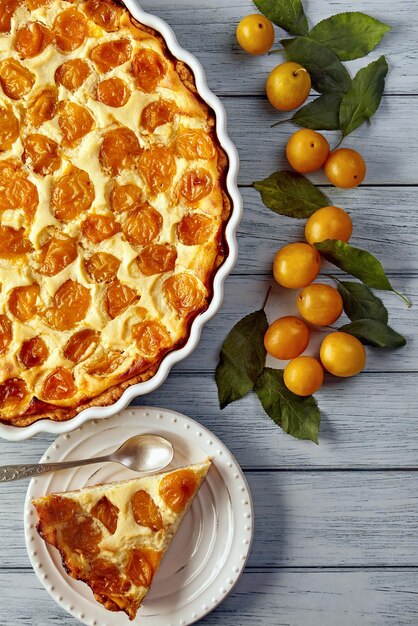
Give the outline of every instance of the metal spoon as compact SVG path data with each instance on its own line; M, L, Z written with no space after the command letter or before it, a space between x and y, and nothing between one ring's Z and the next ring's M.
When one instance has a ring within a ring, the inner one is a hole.
M92 464L111 462L119 463L134 471L148 473L162 470L172 461L174 454L173 446L169 441L162 437L150 434L142 434L129 439L114 452L108 455L84 460L77 460L65 462L24 465L12 465L0 467L0 482L7 482L40 475L46 473Z

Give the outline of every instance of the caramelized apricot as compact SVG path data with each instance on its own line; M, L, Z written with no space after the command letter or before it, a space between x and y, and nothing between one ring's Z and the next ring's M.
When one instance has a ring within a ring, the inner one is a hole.
M78 554L84 555L90 558L96 556L99 552L99 547L98 545L102 538L102 533L96 526L94 522L91 518L76 518L68 522L61 532L61 537L63 541L70 550Z
M112 174L116 174L127 168L132 167L135 157L141 153L139 142L134 132L126 127L121 127L108 131L104 136L100 151L99 159L101 164L106 170L110 170Z
M143 587L149 587L157 569L161 558L161 553L149 548L133 548L130 553L126 569L126 573L128 577L136 586Z
M90 279L94 282L100 283L105 282L110 282L117 274L121 261L113 255L105 252L97 252L84 262L85 264L86 271Z
M63 142L64 146L73 147L87 134L92 130L94 124L94 120L87 108L73 102L67 101L60 105L59 109L58 122L60 128L63 135Z
M159 494L169 508L176 513L179 513L185 509L190 500L196 492L198 485L198 478L194 471L186 469L180 469L163 477L159 486Z
M170 244L166 243L164 244L151 244L143 248L136 259L136 262L140 270L144 275L149 276L173 270L176 264L177 254L176 248Z
M63 497L55 494L50 494L43 502L36 505L37 514L42 523L46 524L48 526L54 526L70 522L75 518L77 514L81 513L81 508L79 504L70 498Z
M74 219L83 212L89 209L95 197L94 187L87 172L75 168L67 174L63 175L53 186L51 198L51 206L55 217L59 220L66 221Z
M215 151L212 139L206 132L201 129L185 129L178 133L175 142L176 154L188 160L201 159L207 160L213 158Z
M54 86L47 86L42 92L37 95L29 102L26 114L26 121L37 129L42 123L52 119L55 115L58 101L58 89Z
M32 245L25 235L25 231L23 228L18 230L12 228L12 227L0 225L0 258L8 259L24 255L32 250Z
M151 193L156 194L166 191L172 186L172 182L176 171L176 166L173 152L170 148L163 146L155 146L151 148L143 151L138 161L138 170L144 179Z
M130 97L130 91L126 83L120 78L114 77L101 81L98 85L96 91L96 99L108 106L117 108L125 105L128 101Z
M0 410L12 410L18 407L18 406L27 396L28 390L25 381L19 378L11 378L0 384Z
M91 563L89 579L89 584L95 594L102 596L112 596L123 594L130 589L131 584L128 580L124 580L121 576L118 567L111 562L103 558L97 558Z
M58 170L61 164L61 159L58 153L58 145L56 142L42 134L30 134L23 140L24 151L22 155L23 162L31 166L34 172L43 176L53 173Z
M19 122L11 107L7 106L0 106L0 152L10 150L12 146L19 136Z
M0 33L6 33L10 32L11 28L11 22L15 11L21 2L21 0L2 0L0 7Z
M77 244L76 240L67 236L62 235L51 238L45 242L40 251L39 258L41 265L38 272L46 276L54 276L60 272L77 258Z
M122 364L124 360L123 353L118 350L113 350L97 357L95 361L89 365L88 373L93 376L107 376L111 374L117 370Z
M106 0L88 0L84 5L84 10L88 16L99 26L107 32L117 31L119 27L119 20L121 12L120 8L113 3Z
M147 527L156 532L163 528L163 521L159 510L153 499L151 497L145 490L140 490L133 494L131 501L132 511L135 521L138 525Z
M35 75L18 61L12 58L7 58L0 62L0 83L5 94L12 99L17 100L28 94L32 88L35 82Z
M155 358L162 350L170 345L170 336L158 321L143 321L132 326L132 335L135 339L139 352L148 358Z
M182 273L171 276L164 282L164 294L170 305L181 315L185 315L203 306L205 298L197 280L192 274Z
M110 196L110 205L112 210L116 213L120 213L143 205L143 195L141 189L135 185L130 183L122 185L115 183Z
M99 333L90 329L84 329L73 334L67 343L64 349L64 357L76 363L78 363L89 356L90 356L98 344L100 336Z
M10 180L17 176L19 177L23 175L24 176L21 163L16 159L7 159L3 160L0 160L0 186L6 186L9 184Z
M40 22L31 22L17 30L14 41L14 48L22 58L31 58L40 54L51 41L51 35L48 28Z
M70 279L61 285L55 293L52 306L46 309L44 313L44 317L47 324L58 330L70 330L79 322L85 318L91 302L91 298L89 290L79 283Z
M207 196L212 192L214 185L213 179L210 173L203 169L199 169L190 171L184 175L180 184L180 194L188 203L195 204Z
M116 532L119 512L119 508L114 504L104 495L100 500L98 500L91 510L91 515L100 521L106 528L111 535L112 535Z
M55 81L62 85L67 89L72 92L81 87L82 85L91 73L90 65L84 60L75 58L65 62L58 67L55 73Z
M8 301L8 307L13 316L22 322L26 322L33 318L37 312L37 300L40 292L40 288L38 284L35 283L31 285L16 287L11 291Z
M6 315L2 314L0 317L0 356L6 353L11 342L13 337L13 328L12 323Z
M44 341L41 337L33 337L32 339L25 341L22 345L18 355L18 359L23 366L28 369L37 366L42 365L47 359L49 355L48 349Z
M91 59L95 64L99 72L104 73L127 62L130 59L132 51L132 47L129 39L121 39L106 42L97 46L91 51L90 56Z
M156 88L165 75L165 63L162 57L151 49L142 49L133 56L131 71L135 81L136 86L143 91L149 93L154 92Z
M69 52L74 50L80 46L84 41L88 33L87 23L85 18L74 6L59 13L55 19L53 27L55 38L55 43L59 50L63 52Z
M43 384L42 393L42 397L47 400L61 400L70 398L75 394L76 389L72 373L64 367L58 367L46 377Z
M172 121L178 110L176 105L174 102L161 100L152 102L143 109L140 119L140 127L152 133L159 126Z
M8 182L7 186L3 188L0 192L1 205L2 209L23 209L29 218L32 218L35 212L39 202L39 198L37 188L32 182L27 179L23 172L17 172L13 179Z
M138 295L135 291L125 284L116 279L109 285L106 296L106 308L109 316L113 319L127 309L128 307L139 299Z
M211 218L202 214L193 213L185 216L183 218L177 227L177 234L180 242L187 246L198 245L202 245L208 241L213 231L213 222Z
M85 237L94 243L98 243L111 237L121 230L119 223L115 219L113 215L109 213L110 214L101 214L89 215L84 221L82 225L82 232Z
M155 239L161 231L163 220L161 214L149 205L145 205L141 208L137 208L130 211L127 218L122 227L124 235L127 241L133 245L146 245Z

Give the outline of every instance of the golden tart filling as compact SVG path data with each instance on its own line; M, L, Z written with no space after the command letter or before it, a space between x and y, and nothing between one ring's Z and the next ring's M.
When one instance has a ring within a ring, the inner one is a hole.
M126 9L109 0L8 0L0 5L0 421L23 427L40 418L66 420L89 405L105 405L114 402L128 385L153 377L164 355L187 340L192 319L208 306L215 271L224 258L224 227L231 208L225 188L227 160L216 137L214 115L198 96L190 70L170 54L160 34L134 21Z

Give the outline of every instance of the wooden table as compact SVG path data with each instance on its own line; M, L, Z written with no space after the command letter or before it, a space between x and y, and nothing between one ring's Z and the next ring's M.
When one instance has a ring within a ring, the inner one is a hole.
M204 423L229 446L246 472L253 493L256 519L255 542L246 572L230 597L202 623L226 626L305 626L404 626L418 623L418 387L417 308L408 310L397 296L385 295L393 326L408 338L408 347L393 353L369 351L367 371L353 380L330 380L317 396L323 412L319 446L291 439L270 421L252 395L220 412L213 375L219 347L228 330L241 316L260 307L269 284L273 254L282 244L302 238L303 224L272 214L262 204L251 182L285 166L283 151L292 126L269 127L279 116L264 98L264 84L268 72L282 57L252 58L240 52L234 40L234 27L241 17L254 10L250 0L142 0L143 7L160 15L173 27L181 44L201 59L211 88L221 97L228 113L230 134L241 156L240 182L245 209L239 232L240 261L226 285L225 304L216 318L205 328L199 347L191 357L176 367L162 388L138 403L171 407ZM369 164L366 181L358 190L347 191L327 190L335 204L351 209L355 227L352 243L379 255L394 284L417 305L418 269L418 66L416 4L415 0L365 0L353 3L346 0L306 0L306 7L312 21L345 10L363 10L394 26L372 59L386 52L391 67L382 104L370 127L363 126L344 142L360 150ZM32 571L25 549L22 516L26 483L1 487L0 516L0 626L69 626L77 623L51 600ZM36 461L54 438L43 436L19 444L0 442L1 463ZM277 288L268 310L271 319L294 309L292 299ZM350 63L353 72L367 61ZM325 187L322 174L311 178Z

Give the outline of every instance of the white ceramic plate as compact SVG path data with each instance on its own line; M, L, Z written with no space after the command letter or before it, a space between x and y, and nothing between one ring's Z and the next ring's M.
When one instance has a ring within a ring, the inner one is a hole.
M116 414L123 409L136 397L150 393L160 386L166 379L173 365L190 355L197 346L204 324L216 314L223 302L224 281L235 265L238 252L236 237L236 231L242 215L242 201L237 185L237 179L239 167L239 156L227 133L226 112L221 102L208 88L203 68L195 57L180 47L172 29L161 19L142 10L136 0L122 0L133 17L142 23L153 28L162 34L171 53L178 59L185 62L191 69L195 77L196 85L199 94L215 113L217 135L221 145L228 157L229 163L226 181L227 189L231 199L231 214L225 229L225 239L227 246L227 256L215 275L213 283L213 294L208 309L194 319L188 340L182 348L168 353L163 359L157 372L150 380L129 386L116 403L105 407L92 407L84 410L70 420L63 422L56 422L49 420L40 420L26 427L16 427L0 423L0 437L13 441L20 441L31 437L41 432L47 432L57 435L69 432L91 419L106 418Z
M200 619L223 601L239 578L245 566L251 547L253 532L253 512L251 496L246 480L238 464L224 444L202 425L183 415L166 409L142 407L128 410L110 419L90 422L72 433L60 436L45 453L41 461L59 461L96 456L110 452L128 438L136 434L151 432L164 436L172 442L175 449L175 456L170 468L193 464L211 456L214 463L194 502L159 569L152 588L134 622L146 626L186 626ZM88 626L127 626L131 623L124 613L110 613L94 600L91 590L83 583L72 579L65 573L57 550L45 543L36 532L36 518L31 499L51 492L77 489L93 484L127 479L137 475L132 471L115 464L101 466L89 466L43 476L32 480L28 489L25 505L25 536L28 553L35 572L47 591L62 608Z

